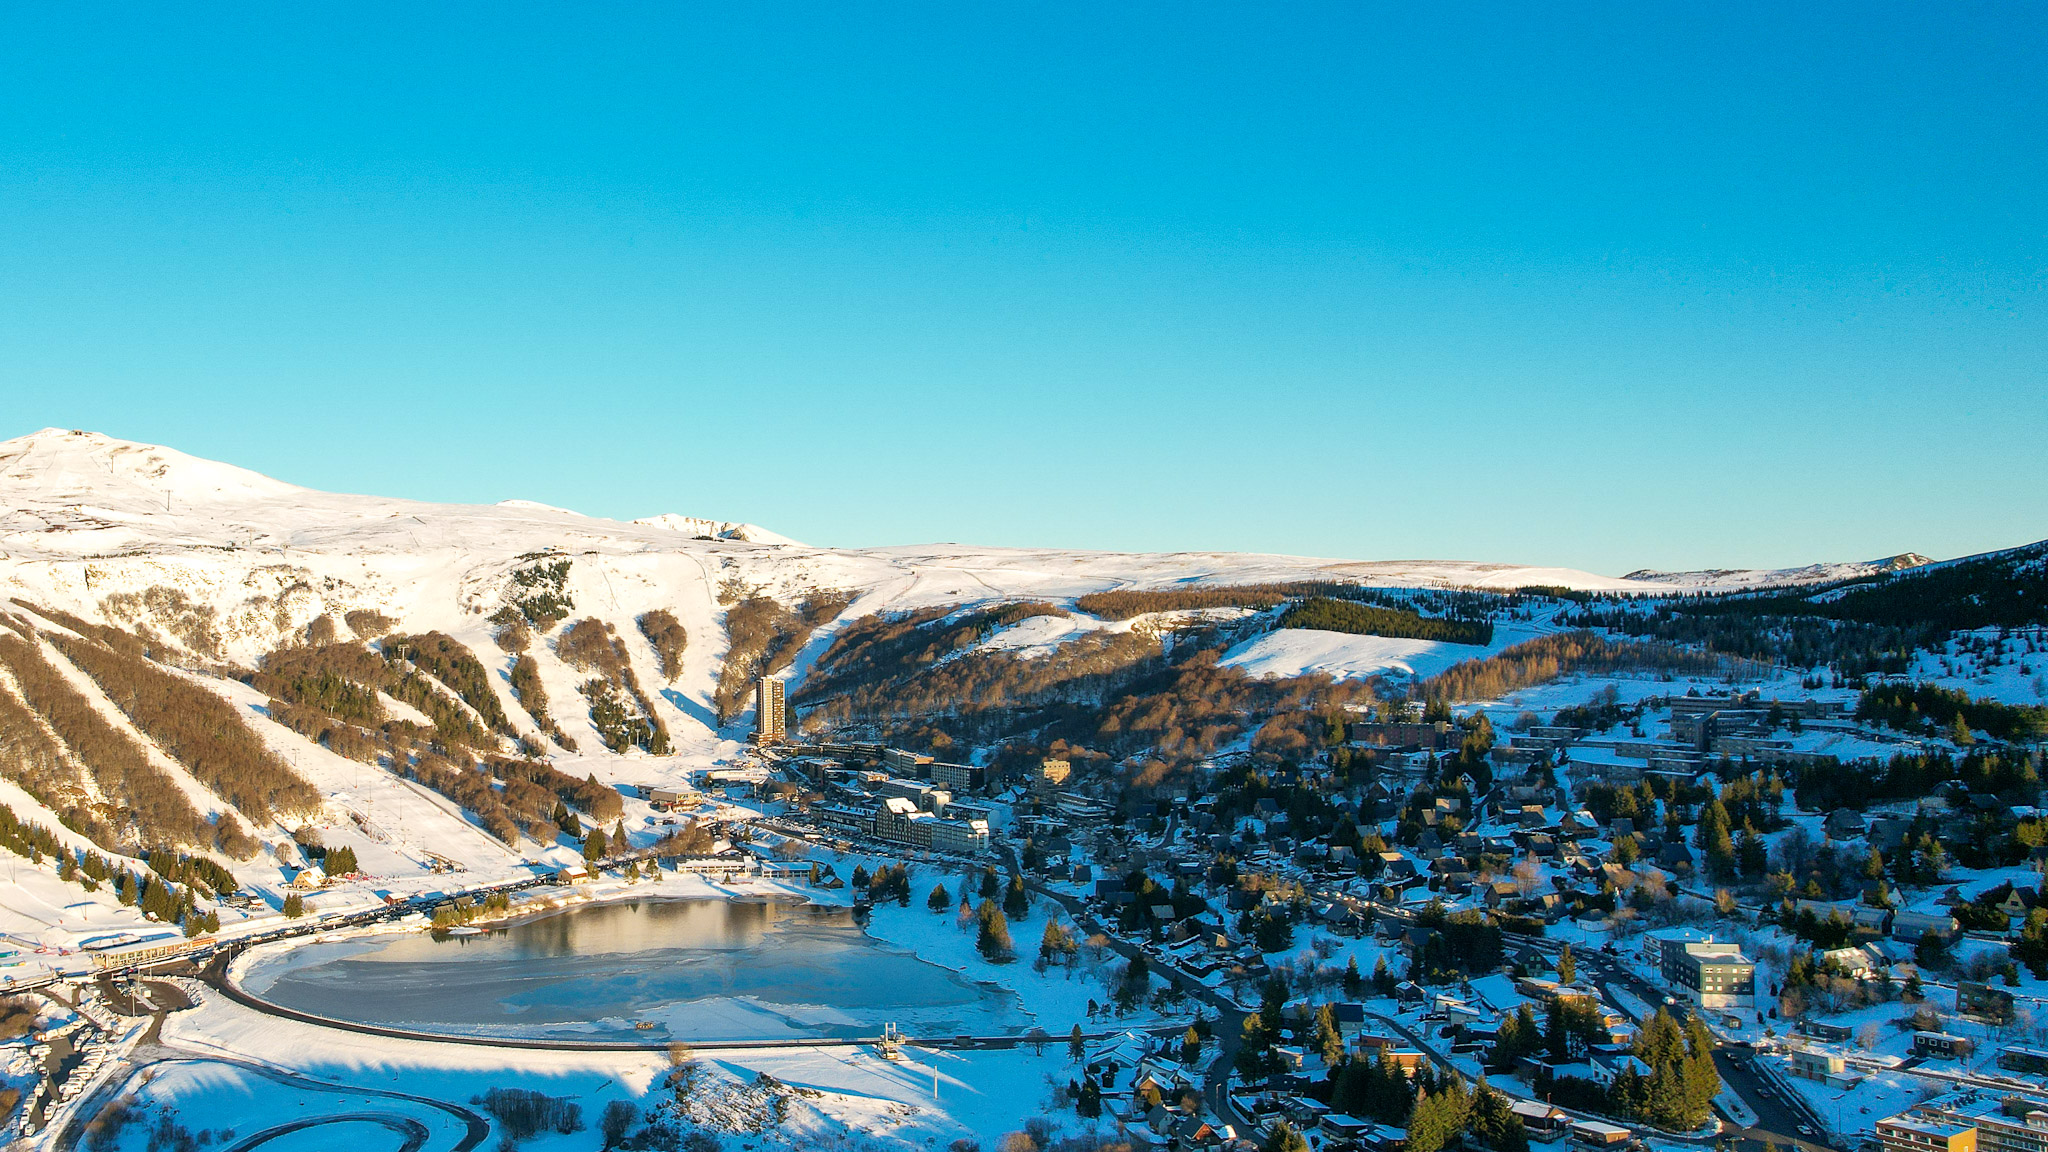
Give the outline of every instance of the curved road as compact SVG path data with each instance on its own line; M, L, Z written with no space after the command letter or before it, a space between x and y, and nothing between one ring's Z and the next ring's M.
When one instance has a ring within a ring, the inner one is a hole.
M470 1108L434 1098L372 1087L332 1084L248 1060L220 1056L179 1054L141 1062L125 1076L107 1081L100 1091L116 1097L141 1070L163 1063L228 1064L286 1086L308 1091L378 1097L411 1102L440 1110L465 1124L465 1134L448 1152L471 1152L490 1137L490 1123ZM367 1120L404 1130L410 1140L413 1126L418 1128L423 1142L429 1131L416 1120L390 1113L357 1113L325 1118L315 1118L259 1132L225 1152L234 1152L312 1125L347 1118ZM87 1124L103 1110L103 1106L78 1109L50 1147L56 1152L71 1152ZM408 1142L400 1152L417 1152L422 1144Z
M305 1119L263 1130L231 1145L223 1152L246 1152L281 1137L316 1126L350 1123L371 1123L384 1127L405 1138L396 1152L419 1152L431 1134L425 1125L409 1117L387 1113L364 1112Z

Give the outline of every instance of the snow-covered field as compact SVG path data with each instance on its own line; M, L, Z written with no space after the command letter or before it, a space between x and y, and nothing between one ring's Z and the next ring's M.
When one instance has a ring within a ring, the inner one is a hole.
M640 1111L665 1098L669 1058L664 1052L570 1053L395 1040L336 1031L269 1017L203 992L200 1007L170 1016L162 1033L168 1058L143 1070L128 1083L154 1116L169 1104L188 1130L233 1128L238 1138L302 1119L365 1113L394 1114L426 1124L435 1135L428 1148L447 1148L463 1126L445 1110L388 1096L396 1092L461 1105L495 1087L532 1089L579 1104L585 1124L594 1129L606 1102L623 1099ZM720 1133L728 1142L763 1148L942 1146L964 1136L990 1145L1043 1110L1049 1078L1062 1086L1074 1072L1063 1041L1042 1046L956 1052L909 1047L900 1061L885 1060L868 1046L826 1045L760 1050L704 1048L697 1051L708 1101L742 1097L763 1073L793 1090L787 1119L756 1132ZM588 1150L596 1138L589 1131L565 1135L544 1133L522 1146L540 1152ZM327 1141L276 1147L332 1147L349 1126L323 1126ZM147 1144L140 1124L121 1146L139 1150ZM266 1075L266 1071L304 1077L303 1082ZM1083 1123L1068 1113L1069 1128Z
M1340 679L1386 675L1423 680L1465 660L1486 658L1505 648L1557 629L1530 625L1503 624L1496 627L1492 643L1483 646L1292 628L1275 629L1232 648L1219 663L1258 677L1288 677L1319 673Z

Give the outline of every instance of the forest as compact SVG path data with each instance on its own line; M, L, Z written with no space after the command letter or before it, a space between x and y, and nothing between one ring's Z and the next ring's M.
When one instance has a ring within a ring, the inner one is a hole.
M1973 699L1968 693L1928 684L1884 683L1871 686L1860 695L1855 714L1857 720L1880 722L1898 730L1926 734L1955 734L1962 745L1974 743L1973 731L1982 731L1994 740L2021 743L2048 738L2048 707L2033 705L2011 705L1988 699Z
M317 810L320 794L265 745L223 698L147 660L98 643L58 635L51 637L59 649L98 684L107 697L162 749L185 766L193 775L243 813L258 821Z
M589 706L589 717L606 747L616 753L635 746L654 755L667 755L672 743L666 726L642 690L623 643L609 624L594 617L586 617L567 627L555 642L556 655L572 668L595 675L578 686Z
M1646 607L1640 600L1611 596L1589 597L1582 609L1564 614L1573 626L1606 628L1631 635L1704 646L1730 654L1807 669L1829 664L1840 678L1905 672L1914 649L1934 646L1955 631L1984 628L2014 628L2048 623L2048 540L2005 551L1897 572L1796 589L1684 596L1659 600Z
M1588 630L1543 636L1517 644L1485 659L1461 663L1425 681L1420 688L1426 699L1448 701L1489 700L1577 672L1610 673L1628 670L1657 671L1684 676L1753 674L1762 670L1734 658L1684 648L1668 643L1608 639Z
M214 834L173 779L151 763L142 746L112 724L50 664L36 643L11 633L0 633L0 665L8 674L21 703L10 693L0 693L0 748L9 778L102 848L125 852L140 844L162 842L210 846ZM107 803L91 803L88 792L72 781L66 753L82 766ZM35 720L39 715L63 746L59 748Z
M680 676L683 670L683 658L687 645L687 631L680 621L668 609L655 609L641 615L636 622L639 629L656 653L660 672L665 680L672 682Z
M756 680L789 667L817 627L835 618L852 600L851 592L817 591L792 608L766 595L753 594L742 597L728 607L725 622L728 635L728 648L714 695L714 704L720 724L728 723L743 712Z
M1416 612L1324 597L1314 597L1290 605L1280 616L1277 627L1320 630L1471 645L1486 645L1492 642L1494 627L1490 621L1479 619L1448 619L1424 617Z

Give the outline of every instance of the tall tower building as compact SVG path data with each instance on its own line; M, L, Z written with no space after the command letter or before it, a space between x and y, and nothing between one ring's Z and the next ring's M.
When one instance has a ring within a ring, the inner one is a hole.
M756 729L757 741L763 743L778 742L786 736L786 694L785 681L778 677L764 676L756 684Z

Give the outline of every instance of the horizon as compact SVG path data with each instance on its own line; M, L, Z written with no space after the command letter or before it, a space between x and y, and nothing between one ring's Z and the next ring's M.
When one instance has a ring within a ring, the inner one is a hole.
M1691 572L1744 570L1723 565L1697 569L1658 569L1642 567L1621 571L1599 571L1543 561L1501 556L1349 556L1208 549L1181 549L1166 551L1084 548L1055 545L1019 545L977 540L907 540L861 545L822 544L814 541L789 538L796 546L844 551L949 546L994 551L1006 550L1146 555L1191 554L1260 555L1322 561L1387 564L1416 563L1464 563L1572 570L1603 577L1627 578L1640 574L1682 575ZM787 537L773 526L743 517L707 516L688 509L668 509L629 519L603 515L514 495L488 501L437 501L391 492L318 489L235 464L184 453L176 447L128 440L91 429L63 428L55 425L0 440L0 446L48 434L91 436L133 446L166 449L197 460L226 465L266 479L329 495L452 506L490 507L524 505L574 516L623 524L640 524L670 515L713 523L756 528ZM1833 564L1878 563L1913 555L1928 563L1939 564L2025 547L2041 541L2023 540L1954 556L1928 556L1913 549L1864 557L1836 557L1754 571L1790 571Z
M249 13L233 21L155 10L112 23L75 11L7 13L0 48L0 388L23 427L92 428L316 488L455 504L524 499L619 521L670 513L756 524L812 545L858 548L957 540L989 547L1496 560L1615 574L1971 555L2048 537L2047 376L2048 158L2048 15L2035 8L1526 12L1363 12L1338 4L1271 13L914 10L687 12L627 5L562 20L548 9L512 4L480 19L439 11Z

